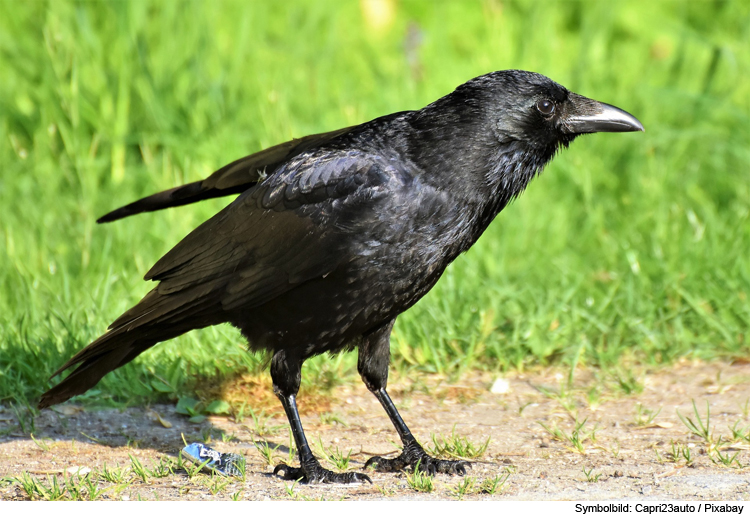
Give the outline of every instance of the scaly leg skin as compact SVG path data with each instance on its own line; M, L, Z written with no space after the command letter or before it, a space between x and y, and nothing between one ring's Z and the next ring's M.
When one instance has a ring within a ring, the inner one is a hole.
M285 480L300 480L304 483L313 484L331 483L344 484L351 484L368 482L372 483L367 475L355 472L337 473L324 469L313 455L304 433L296 404L296 394L300 385L301 363L294 356L288 355L283 351L279 351L274 356L271 363L271 369L274 391L281 401L288 418L298 451L301 467L291 467L285 464L277 465L272 472Z
M463 476L471 466L469 462L457 460L446 460L430 457L414 438L410 442L406 443L403 451L398 457L390 459L377 456L371 458L365 463L364 468L372 467L378 472L398 472L407 468L417 469L430 475L438 473L453 474Z
M370 458L365 464L364 469L374 465L377 472L398 472L408 467L417 468L431 475L437 473L465 475L470 463L462 461L441 460L428 455L415 439L404 422L386 391L390 353L390 333L395 322L395 318L363 337L359 347L358 370L367 388L376 396L390 418L400 437L404 446L402 454L395 458L388 459L377 456Z

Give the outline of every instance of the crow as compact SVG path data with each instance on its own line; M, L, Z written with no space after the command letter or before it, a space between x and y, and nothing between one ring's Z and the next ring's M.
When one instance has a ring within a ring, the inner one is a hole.
M241 330L251 349L269 354L273 389L284 407L298 451L300 467L278 465L273 473L285 479L317 483L357 483L371 480L361 472L334 473L322 467L308 446L296 404L303 361L326 352L334 354L358 348L358 371L391 420L403 443L403 452L395 458L372 457L363 467L389 472L417 466L430 473L466 474L469 462L436 459L426 454L402 419L386 390L390 357L390 336L397 316L410 308L434 286L450 263L475 243L498 213L526 187L562 147L567 147L579 134L645 130L634 116L616 107L578 95L540 74L508 69L472 79L421 110L393 113L356 126L292 140L233 162L204 179L137 200L100 218L99 223L216 197L240 194L231 204L190 233L150 269L144 279L159 282L143 299L111 324L107 332L79 352L51 376L77 366L64 380L41 396L39 409L58 404L93 387L106 374L129 362L151 346L195 329L228 322Z

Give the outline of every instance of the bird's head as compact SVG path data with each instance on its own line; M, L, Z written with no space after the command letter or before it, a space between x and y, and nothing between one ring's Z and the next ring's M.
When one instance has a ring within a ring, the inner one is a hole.
M643 131L644 127L634 116L614 106L581 96L540 74L515 69L490 73L470 80L445 97L410 115L411 128L421 133L411 156L429 169L425 174L436 173L436 185L445 185L444 174L456 175L463 180L462 192L476 203L484 201L488 203L486 219L491 219L510 200L520 194L534 176L539 173L561 147L566 147L579 135L597 132ZM443 170L434 171L435 166Z
M597 132L618 132L643 131L644 127L634 116L616 107L574 93L543 75L527 71L510 70L495 72L476 78L458 88L456 92L477 101L485 113L485 118L501 143L518 141L542 148L555 149L559 146L566 146L578 135Z

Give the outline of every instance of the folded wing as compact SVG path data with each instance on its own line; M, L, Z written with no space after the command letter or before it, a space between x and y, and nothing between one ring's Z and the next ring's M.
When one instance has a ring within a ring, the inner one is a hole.
M348 127L329 132L308 136L283 143L245 157L235 161L218 170L206 179L179 186L141 199L108 213L97 220L98 223L106 223L144 212L154 211L188 204L203 200L241 193L255 185L263 175L272 173L283 163L305 151L322 146L355 127Z

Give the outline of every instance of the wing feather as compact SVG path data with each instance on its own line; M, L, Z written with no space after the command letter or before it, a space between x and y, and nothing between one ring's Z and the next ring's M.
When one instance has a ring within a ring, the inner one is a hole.
M144 278L161 282L156 291L161 295L174 296L212 282L213 295L220 288L221 307L226 310L259 306L299 284L326 275L347 259L347 232L335 226L339 218L350 218L361 210L356 201L371 201L378 196L373 191L389 184L397 174L395 170L384 168L384 160L360 151L327 151L323 149L304 153L281 166L263 182L246 192L221 212L197 228L154 265ZM330 214L335 208L337 215Z
M279 165L307 150L317 148L353 129L355 127L347 127L333 131L291 140L237 160L221 168L205 179L180 186L145 197L111 212L98 219L97 223L106 223L144 212L154 211L188 204L203 200L241 193L257 184L262 175L273 172Z

